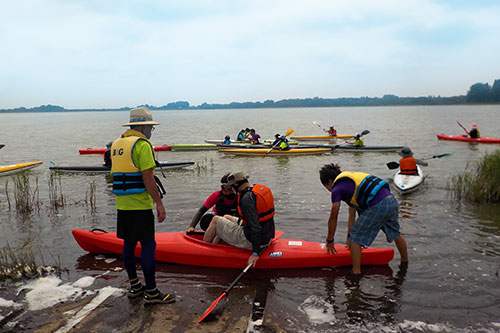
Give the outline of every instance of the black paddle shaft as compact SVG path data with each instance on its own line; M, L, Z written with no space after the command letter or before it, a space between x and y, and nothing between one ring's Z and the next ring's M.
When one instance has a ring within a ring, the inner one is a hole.
M253 264L248 264L245 268L238 276L228 287L224 292L226 294L228 294L230 291L239 281L246 273L250 268L252 265ZM259 256L264 252L267 247L267 246L261 249L258 254Z

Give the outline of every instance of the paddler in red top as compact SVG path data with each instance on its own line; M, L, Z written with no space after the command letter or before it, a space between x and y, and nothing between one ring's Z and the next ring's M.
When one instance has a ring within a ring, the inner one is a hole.
M337 252L334 246L334 240L341 200L349 204L349 213L346 244L350 251L353 265L352 273L361 274L361 247L369 247L381 229L385 233L388 242L394 241L400 253L402 263L408 263L407 246L404 237L400 234L398 218L399 206L398 202L391 192L387 182L375 176L366 173L346 171L342 172L337 164L326 164L320 170L320 180L323 185L331 194L332 205L328 223L328 231L326 239L326 249L329 254L336 254ZM356 211L359 215L356 221Z
M418 174L417 164L423 166L428 166L428 163L427 163L422 160L413 158L413 153L409 147L405 146L401 150L398 154L402 157L399 162L400 168L400 172L401 174L410 175L414 175Z
M206 230L215 215L222 216L226 215L237 216L237 198L232 186L227 185L229 172L221 178L221 189L212 193L206 200L194 216L190 225L186 232L191 232L195 231L195 226L199 223L202 230ZM213 208L212 213L205 214L212 206Z
M215 216L205 233L203 241L218 243L220 239L231 245L252 250L252 253L248 260L248 264L252 264L254 266L258 259L261 249L267 246L274 237L275 233L274 217L274 200L271 190L262 184L249 185L248 178L242 171L236 171L228 175L228 186L232 186L238 194L238 213L241 218L228 215L223 216Z

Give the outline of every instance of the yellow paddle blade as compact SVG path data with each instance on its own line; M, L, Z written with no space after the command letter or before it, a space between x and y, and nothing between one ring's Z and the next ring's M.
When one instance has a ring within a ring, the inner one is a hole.
M289 129L285 134L285 136L288 136L294 133L294 129Z

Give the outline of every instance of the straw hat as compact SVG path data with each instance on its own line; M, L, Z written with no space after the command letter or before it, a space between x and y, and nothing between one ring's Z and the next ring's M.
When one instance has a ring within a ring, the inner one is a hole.
M130 120L128 123L121 125L124 126L130 126L151 125L158 125L161 123L153 121L152 117L151 112L148 108L144 107L139 107L131 110L130 111Z
M401 150L398 154L403 157L410 157L414 155L410 148L406 146L401 149Z

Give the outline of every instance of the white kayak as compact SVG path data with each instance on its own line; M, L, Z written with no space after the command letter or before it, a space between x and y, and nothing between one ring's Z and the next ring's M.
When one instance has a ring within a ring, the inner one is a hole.
M417 165L418 174L412 175L401 174L399 169L394 178L394 184L398 190L404 193L412 192L418 189L423 182L424 178L421 168Z

